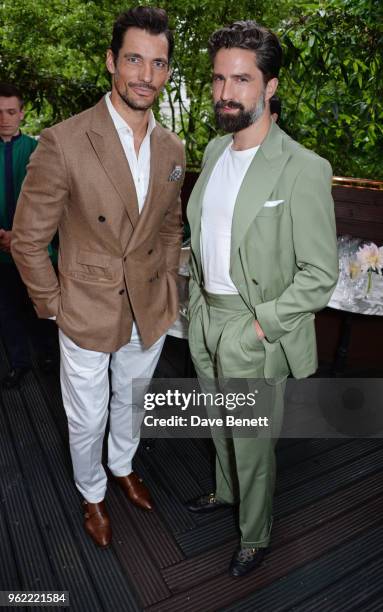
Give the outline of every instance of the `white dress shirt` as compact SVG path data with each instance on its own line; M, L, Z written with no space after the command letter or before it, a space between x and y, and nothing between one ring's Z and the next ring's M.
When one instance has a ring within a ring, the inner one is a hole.
M232 220L237 196L246 173L259 147L258 146L244 150L233 150L231 142L217 161L208 182L203 199L202 208L200 248L205 290L210 293L217 294L238 294L237 290L229 275L230 261Z
M128 162L136 189L139 210L140 214L144 205L149 185L150 169L150 135L156 125L155 119L152 111L150 111L147 132L142 142L137 156L134 146L134 135L131 128L113 106L110 97L110 92L108 92L105 97L106 104L119 137Z

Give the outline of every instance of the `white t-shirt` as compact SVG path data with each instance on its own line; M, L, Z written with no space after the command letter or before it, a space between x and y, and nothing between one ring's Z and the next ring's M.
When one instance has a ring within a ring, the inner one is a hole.
M239 294L229 275L231 243L231 234L232 222L235 204L243 179L259 146L243 150L232 150L232 141L217 161L209 179L204 196L202 206L200 248L205 290L214 294Z

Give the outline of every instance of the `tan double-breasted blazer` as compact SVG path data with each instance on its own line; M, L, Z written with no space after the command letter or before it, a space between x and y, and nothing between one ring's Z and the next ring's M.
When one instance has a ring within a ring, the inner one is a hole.
M105 352L115 351L130 340L133 318L139 329L144 345L149 347L167 330L177 316L178 306L176 279L182 233L180 191L185 167L184 148L178 137L157 124L151 134L150 182L144 208L139 214L135 187L128 162L103 98L96 106L53 127L43 131L37 148L31 159L18 203L13 228L12 253L39 317L45 318L55 316L59 327L77 344L83 348ZM47 247L58 229L59 235L58 279L48 256Z

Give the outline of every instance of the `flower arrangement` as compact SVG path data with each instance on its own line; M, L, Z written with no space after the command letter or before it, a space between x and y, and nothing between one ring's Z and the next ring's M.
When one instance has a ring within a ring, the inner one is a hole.
M368 274L368 283L366 292L368 294L371 289L372 283L372 272L383 276L383 246L379 247L374 243L368 243L370 244L365 244L359 248L356 254L356 259L360 267L361 272Z

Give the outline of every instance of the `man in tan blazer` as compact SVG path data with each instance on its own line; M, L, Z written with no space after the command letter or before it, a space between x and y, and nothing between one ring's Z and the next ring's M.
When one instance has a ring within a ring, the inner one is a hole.
M61 361L61 383L64 406L67 414L75 482L84 499L85 528L98 546L106 547L111 541L110 521L104 504L107 479L101 462L102 446L107 418L109 394L108 367L111 371L110 432L108 442L108 467L131 501L145 510L152 510L152 504L148 490L132 469L132 460L140 439L132 418L132 378L151 378L157 363L167 330L178 315L176 278L182 232L180 190L185 165L183 146L178 138L155 122L151 108L168 78L173 39L164 10L138 6L122 14L115 22L106 64L112 78L112 90L94 107L43 132L37 149L31 160L15 217L12 253L40 318L56 318L59 329ZM60 241L58 280L48 257L47 248L58 227Z

